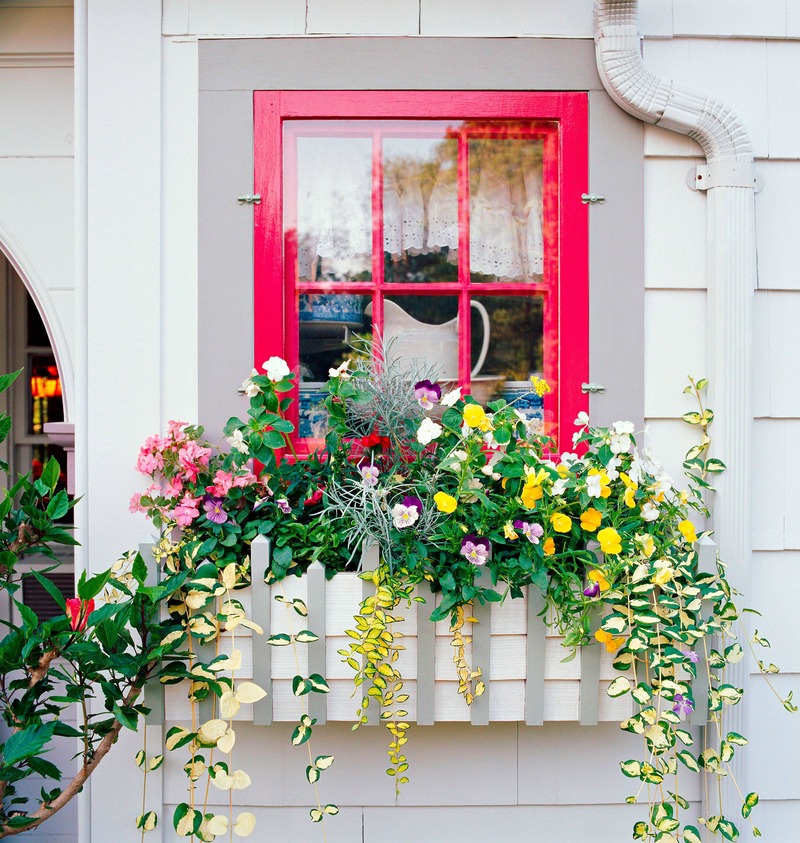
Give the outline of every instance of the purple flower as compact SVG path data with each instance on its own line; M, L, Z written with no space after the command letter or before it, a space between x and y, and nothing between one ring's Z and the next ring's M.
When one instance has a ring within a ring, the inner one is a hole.
M441 399L441 390L440 386L426 379L415 384L414 391L415 396L422 409L429 410Z
M528 540L533 544L539 544L539 539L543 534L543 527L539 524L532 524L528 522L520 520L515 520L513 525L517 530L521 530Z
M282 498L277 500L276 499L276 504L281 511L285 514L290 514L292 510L291 506L286 498Z
M676 694L673 698L674 705L673 706L672 711L681 717L688 716L694 709L694 704L691 699L680 694Z
M687 656L692 663L697 663L701 660L699 656L694 650L689 650L687 651L682 651L683 655Z
M593 581L583 590L583 594L587 597L592 598L596 597L600 591L600 587L599 582Z
M414 508L414 507L418 510L418 514L422 514L423 507L422 503L420 499L414 496L405 496L402 502L402 505L409 508Z
M221 524L227 521L228 517L227 513L222 507L222 499L208 496L205 500L204 505L205 513L208 520L216 524Z
M468 534L462 541L461 549L460 553L471 563L480 566L485 565L488 560L490 549L490 542L485 538L480 538L472 534Z
M377 485L379 477L379 470L371 463L369 464L361 465L359 469L364 485L369 487L373 487Z

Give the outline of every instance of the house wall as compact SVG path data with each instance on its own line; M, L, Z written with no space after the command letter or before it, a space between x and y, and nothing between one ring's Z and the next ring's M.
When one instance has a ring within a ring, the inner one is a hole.
M65 392L65 411L70 419L75 388L74 363L75 320L74 316L73 143L73 111L72 107L73 55L72 3L65 0L50 2L17 0L0 4L0 247L29 289L46 321L57 356Z
M497 0L490 15L478 0L393 0L391 12L369 0L225 0L140 0L89 0L88 381L87 525L91 566L99 570L148 532L142 521L125 515L128 496L141 485L131 468L139 443L173 417L197 419L209 384L236 403L229 377L239 367L241 327L216 332L202 279L212 268L220 283L215 315L228 326L246 300L229 293L247 283L248 239L237 220L250 211L235 204L235 196L249 191L245 145L247 84L234 93L212 92L202 81L198 40L269 36L378 35L438 37L547 36L586 42L591 36L591 0ZM798 680L798 614L793 610L792 587L800 560L792 484L792 434L800 430L793 314L800 303L797 250L793 250L793 199L800 179L800 127L792 95L800 59L800 10L791 0L738 3L649 0L641 5L645 60L654 71L725 98L746 119L765 186L757 201L760 275L753 342L756 385L753 587L747 601L765 612L762 631L774 642L770 659L785 669L775 682L784 693ZM323 797L343 806L341 815L327 825L329 841L426 840L443 826L478 838L531 839L583 840L589 827L596 842L627 840L639 809L620 804L630 790L615 761L639 750L613 727L493 725L482 729L443 725L415 729L410 747L413 780L397 801L381 765L384 735L329 725L315 732L315 749L337 753L337 765L323 780ZM698 163L699 149L687 139L650 127L644 129L644 388L640 406L648 424L647 441L677 475L693 433L679 419L690 406L681 394L687 373L702 375L705 364L705 197L686 188L685 171ZM233 798L252 807L271 839L319 840L319 830L306 821L309 794L300 753L289 747L287 726L241 728L236 763L252 774L254 785ZM793 841L800 812L800 782L792 751L800 738L799 718L784 717L758 678L752 680L749 760L752 786L760 789L762 803L753 815L768 841ZM131 821L140 811L138 787L119 787L136 779L132 758L143 738L126 734L91 787L93 840L133 840ZM226 100L230 155L224 171L209 174L202 163L201 103L215 97ZM197 238L200 217L228 195L219 213L240 254L232 264ZM167 806L182 800L185 780L176 753L166 763L163 784ZM604 319L638 328L626 298L604 303ZM429 85L424 66L410 65L397 87ZM155 836L174 840L167 808ZM320 79L334 79L341 66L333 61L319 69ZM592 184L596 193L614 189L614 169L603 174L607 186ZM490 79L503 70L492 65L479 68ZM553 79L572 69L555 63ZM766 572L785 589L760 581Z

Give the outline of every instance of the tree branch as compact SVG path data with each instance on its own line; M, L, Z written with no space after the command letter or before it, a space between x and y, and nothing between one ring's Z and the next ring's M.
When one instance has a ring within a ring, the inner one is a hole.
M80 790L116 741L123 724L118 719L100 742L92 755L91 760L84 764L74 778L58 797L48 804L42 804L30 817L35 821L23 827L10 827L6 825L0 826L0 839L16 835L36 828L66 805ZM148 664L143 672L137 677L135 682L129 689L122 701L122 706L129 706L133 704L142 692L145 683L153 669L157 666L158 662L154 661Z

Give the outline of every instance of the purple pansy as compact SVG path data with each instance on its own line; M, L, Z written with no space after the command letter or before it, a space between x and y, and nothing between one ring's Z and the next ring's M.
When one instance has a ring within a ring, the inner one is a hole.
M377 485L380 473L377 468L377 467L370 463L371 464L365 464L360 466L359 469L364 485L369 487L373 487Z
M281 511L285 514L290 514L292 510L291 506L286 498L281 498L276 501L276 504Z
M530 523L526 521L516 520L513 523L514 528L521 531L532 544L538 544L540 538L543 534L543 528L540 524Z
M485 565L488 560L490 552L490 543L488 539L478 537L473 534L468 534L462 541L460 553L471 563L480 566Z
M403 529L413 525L418 519L422 511L422 503L419 498L411 496L406 496L401 503L396 504L392 509L392 515L394 526L398 529Z
M673 706L672 711L681 717L690 715L694 709L694 704L691 699L681 694L676 694L673 698L674 705Z
M583 591L583 593L586 597L593 598L597 596L600 591L600 587L599 582L595 581L589 583Z
M415 384L414 389L415 396L418 402L423 409L428 410L437 404L441 397L441 390L440 386L426 379Z
M208 520L216 524L221 524L227 521L228 517L227 513L222 507L222 499L209 496L205 500L204 505L205 513Z

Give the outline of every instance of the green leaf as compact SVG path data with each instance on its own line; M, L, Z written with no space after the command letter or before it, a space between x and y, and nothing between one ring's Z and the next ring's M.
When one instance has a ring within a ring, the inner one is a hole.
M749 741L744 737L738 733L734 732L729 732L726 737L726 739L729 743L734 744L739 746L743 746L747 745Z
M5 743L3 751L3 764L9 766L13 765L31 756L38 755L46 744L52 738L55 728L55 720L45 724L27 726L20 731L12 734Z
M88 600L93 598L103 589L110 579L111 573L110 569L86 580L86 571L82 572L81 576L78 583L78 596L83 600Z
M607 696L614 698L619 697L629 692L631 687L630 680L626 677L618 677L611 682L607 689Z
M298 643L302 643L306 644L314 642L319 640L319 636L309 630L303 630L294 635L295 639Z
M8 374L0 375L0 393L4 392L10 387L23 371L21 367L19 370Z
M306 766L306 775L307 779L310 784L315 784L319 779L321 774L318 768L312 765Z
M267 639L267 644L274 646L286 646L291 644L291 636L284 633L272 635Z
M325 770L329 768L334 762L334 755L328 755L326 756L318 756L315 760L314 764L321 770Z
M139 585L144 585L147 578L148 570L147 564L139 552L137 551L132 568L132 575Z
M695 827L691 825L684 826L683 834L685 843L702 843L702 839L699 830Z
M60 490L50 501L46 510L47 515L54 520L60 519L69 511L70 505L69 499L65 490Z
M718 829L724 838L730 841L736 841L739 837L739 832L737 827L731 822L725 819L720 819L718 826Z
M63 612L66 612L66 604L65 599L60 590L49 580L37 571L35 570L31 572L35 578L40 584L50 595Z
M641 772L642 766L641 762L634 760L629 760L620 763L621 770L625 776L633 778L639 778Z
M51 457L43 468L40 480L50 491L54 491L61 474L61 469L59 464L55 457Z
M311 728L303 723L295 728L292 734L291 740L292 746L297 746L301 745L310 739L312 732Z
M743 804L741 810L742 815L745 819L749 817L753 808L759 803L759 797L757 793L751 792L746 796Z
M689 769L695 772L699 772L700 768L698 762L692 753L686 750L676 752L676 757Z
M311 674L306 681L310 684L312 691L319 693L329 693L330 689L324 677L319 674Z

